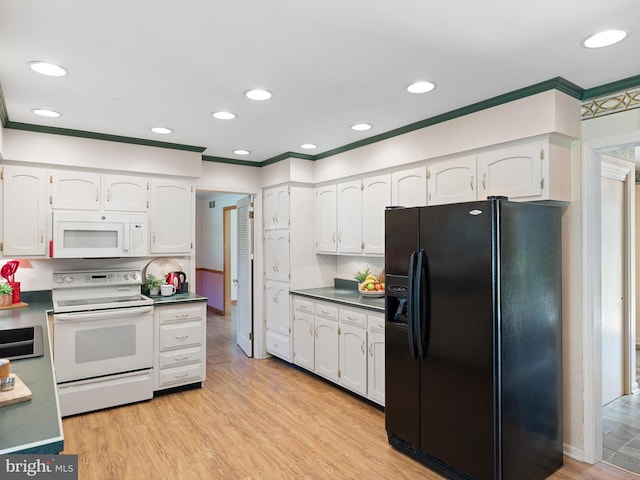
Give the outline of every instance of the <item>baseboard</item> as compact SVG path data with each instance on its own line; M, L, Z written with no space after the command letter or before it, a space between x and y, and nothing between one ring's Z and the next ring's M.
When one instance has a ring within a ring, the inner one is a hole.
M224 315L224 311L218 309L212 306L208 305L207 306L207 310L219 315Z
M565 443L563 443L563 454L575 460L582 462L584 462L584 458L583 451L571 445L569 445Z

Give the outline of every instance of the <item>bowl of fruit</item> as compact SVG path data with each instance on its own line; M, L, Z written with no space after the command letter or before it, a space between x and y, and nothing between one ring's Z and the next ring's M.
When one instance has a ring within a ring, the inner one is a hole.
M361 295L367 297L383 297L385 286L383 273L379 277L371 273L370 272L369 267L363 272L357 271L354 277L358 282L358 290Z

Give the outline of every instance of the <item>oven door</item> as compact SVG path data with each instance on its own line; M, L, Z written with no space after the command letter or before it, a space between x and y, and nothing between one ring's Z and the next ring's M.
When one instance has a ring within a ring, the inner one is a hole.
M153 306L144 306L104 310L54 314L53 320L54 356L55 373L59 383L148 368L153 366Z

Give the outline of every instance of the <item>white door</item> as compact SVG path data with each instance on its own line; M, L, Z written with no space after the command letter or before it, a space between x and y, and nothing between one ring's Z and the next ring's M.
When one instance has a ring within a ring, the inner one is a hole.
M237 277L238 282L237 293L238 297L236 311L237 316L236 327L236 342L249 358L253 356L253 318L252 303L253 241L253 214L252 199L248 195L237 202L237 221L238 227L237 238L238 242Z
M624 394L625 365L625 351L624 347L625 337L624 288L624 182L617 179L609 178L603 174L601 178L601 191L602 273L601 283L602 293L602 400L603 406Z
M400 171L396 171L392 173L392 205L408 207L422 206L427 205L427 190L426 167L422 166Z

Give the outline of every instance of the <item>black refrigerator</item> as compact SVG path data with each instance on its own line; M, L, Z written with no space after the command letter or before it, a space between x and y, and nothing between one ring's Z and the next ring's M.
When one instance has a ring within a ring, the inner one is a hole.
M561 234L561 206L512 202L503 197L493 197L485 201L414 208L388 208L385 213L386 326L385 334L386 428L390 444L449 479L502 480L542 480L562 466L562 437Z

